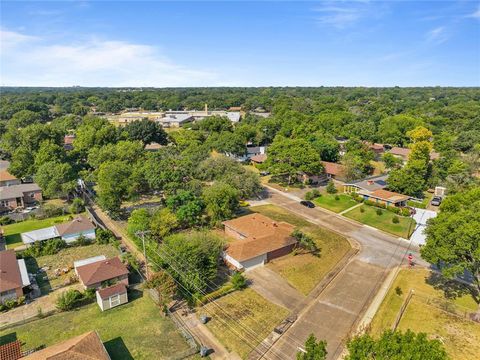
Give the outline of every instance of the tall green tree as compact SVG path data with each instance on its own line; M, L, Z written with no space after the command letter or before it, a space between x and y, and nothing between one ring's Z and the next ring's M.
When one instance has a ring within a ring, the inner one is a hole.
M327 355L327 342L323 340L318 341L314 334L310 334L305 343L304 351L299 351L296 356L297 360L325 360Z
M163 129L161 125L153 121L146 119L141 120L132 122L125 126L124 130L127 134L129 140L136 141L142 141L144 145L154 142L158 143L162 145L167 145L167 133Z
M426 230L427 237L426 243L421 249L421 255L428 262L439 265L443 275L449 278L462 275L466 272L472 275L473 283L477 290L471 293L480 306L480 191L480 187L476 187L471 190L453 195L445 198L440 207L440 212L437 217L429 220ZM476 317L480 318L480 307Z
M35 180L42 189L44 196L52 198L66 196L69 192L74 190L76 183L76 174L69 163L62 163L54 161L49 161L40 165L34 177Z
M97 182L99 189L98 194L99 204L106 210L110 212L115 213L119 211L123 200L127 198L129 191L131 169L129 164L121 161L107 161L100 165L99 169Z
M278 135L268 150L268 156L266 164L273 174L280 175L284 175L288 177L288 183L290 184L297 175L302 172L308 174L320 174L323 168L320 161L320 156L313 146L306 139L291 139L279 136Z
M368 334L355 337L347 342L347 348L349 353L344 360L381 360L396 359L401 360L405 359L418 360L422 360L426 359L433 360L448 360L449 358L442 344L439 340L429 340L425 333L415 333L408 329L405 333L397 331L386 331L382 333L379 339L374 339Z
M234 214L239 205L239 193L235 188L228 184L221 182L215 182L214 184L204 189L202 197L205 204L207 213L211 220L212 224L217 224L224 220L231 218Z

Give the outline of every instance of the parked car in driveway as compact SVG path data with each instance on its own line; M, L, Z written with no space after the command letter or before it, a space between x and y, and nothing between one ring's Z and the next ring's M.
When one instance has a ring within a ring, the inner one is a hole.
M299 202L301 203L300 204L306 207L311 208L315 208L315 207L314 203L310 201L303 200Z
M442 202L442 198L439 196L434 196L431 201L431 205L436 206L440 206L441 202Z

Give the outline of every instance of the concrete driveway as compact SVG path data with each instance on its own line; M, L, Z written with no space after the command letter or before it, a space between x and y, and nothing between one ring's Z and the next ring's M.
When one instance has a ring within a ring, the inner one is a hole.
M314 223L332 230L345 236L360 247L359 253L348 263L319 296L306 305L304 309L300 312L296 321L266 354L266 358L275 358L275 353L282 353L287 358L295 358L298 344L303 344L310 333L314 333L318 338L327 340L328 359L336 359L343 351L344 342L360 320L380 287L390 271L400 264L405 263L405 257L410 251L414 254L415 262L421 265L428 266L429 264L421 260L416 246L412 246L409 242L402 240L319 208L309 209L299 204L300 199L293 194L285 194L269 188L267 200L272 204L282 207ZM296 342L293 347L292 338Z
M251 283L250 286L264 297L271 302L290 310L293 309L306 297L290 285L287 281L274 271L265 266L260 266L245 273L246 276Z

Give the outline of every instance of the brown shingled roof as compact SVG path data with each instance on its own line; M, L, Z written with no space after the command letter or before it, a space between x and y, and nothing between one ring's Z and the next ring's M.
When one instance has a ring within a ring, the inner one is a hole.
M0 251L0 292L3 292L23 287L23 284L19 267L14 250L7 250L3 251Z
M105 281L121 276L128 274L128 270L118 257L113 258L96 262L77 267L76 269L79 277L82 282L85 286L91 285Z
M110 360L110 357L107 352L96 331L92 331L70 339L63 342L33 353L23 358L26 360Z
M247 238L230 244L226 250L227 254L238 261L244 261L282 248L297 243L296 239L291 236L294 229L293 225L283 222L277 222L261 214L255 213L224 222L224 225L245 236Z
M107 299L113 295L118 294L123 294L127 292L127 289L124 283L117 283L115 285L101 289L98 290L98 293L101 299L103 300Z
M370 193L370 196L384 200L387 200L392 202L396 202L408 200L410 197L406 195L381 189L374 191Z
M79 216L70 221L55 225L56 228L60 236L71 234L76 234L84 232L95 229L95 226L91 223L89 219L83 216Z
M0 172L0 181L3 181L16 180L17 178L9 173L7 169L1 169Z
M336 163L323 161L320 163L322 163L325 169L325 171L327 174L331 174L337 176L341 176L343 175L345 171L345 167L343 165Z
M267 160L267 155L265 154L259 154L251 157L251 161L258 163L262 163Z

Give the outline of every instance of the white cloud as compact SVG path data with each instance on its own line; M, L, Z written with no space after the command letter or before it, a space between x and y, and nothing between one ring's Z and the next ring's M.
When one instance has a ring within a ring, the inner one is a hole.
M480 6L478 6L476 11L475 11L467 16L468 17L478 19L480 20Z
M439 26L427 32L426 36L426 40L433 43L440 44L448 40L448 35L445 27L443 26Z
M312 10L320 15L316 17L316 21L321 25L333 26L338 29L343 29L352 26L363 18L371 15L372 4L368 1L350 1L346 2L338 1L334 1L330 2L326 2L321 6Z
M69 86L73 85L90 86L199 86L217 84L218 78L214 72L202 69L193 69L176 63L165 56L154 46L119 41L92 39L80 43L66 44L48 44L45 39L41 39L11 31L2 30L0 40L2 45L1 54L0 85L57 86Z

